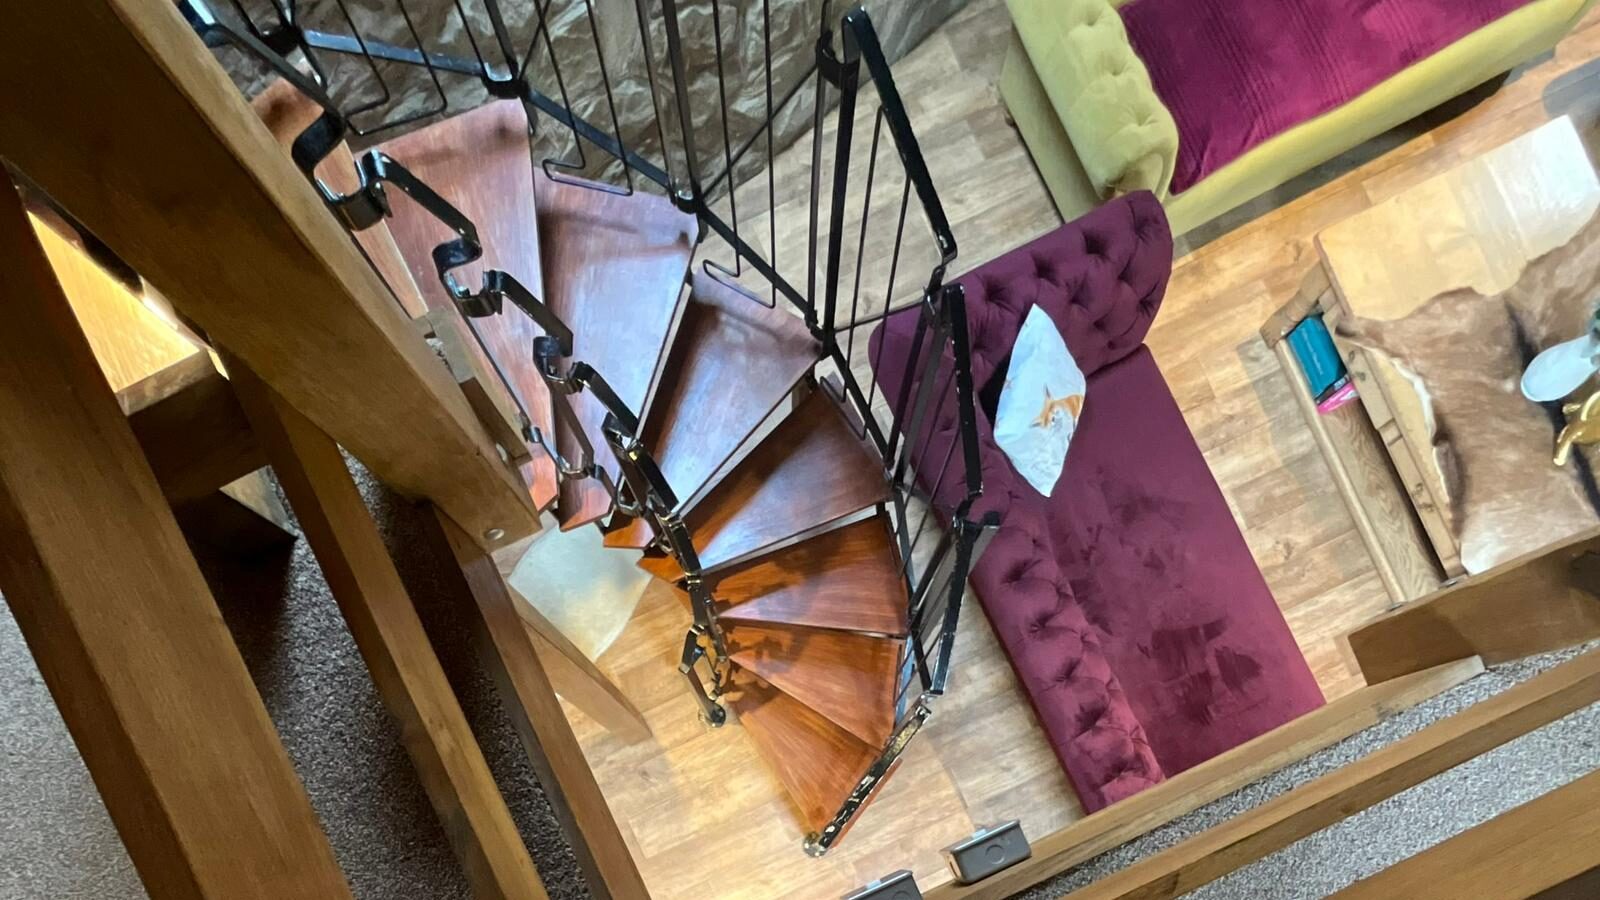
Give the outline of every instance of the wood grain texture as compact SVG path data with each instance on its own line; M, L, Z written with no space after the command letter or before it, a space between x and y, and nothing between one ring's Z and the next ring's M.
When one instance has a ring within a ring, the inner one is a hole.
M416 318L427 311L427 307L386 220L350 235L410 318ZM322 114L322 110L314 101L297 91L290 82L281 79L270 84L251 100L251 106L286 152L297 137ZM335 191L346 195L359 189L360 181L354 157L348 145L341 142L316 169L316 176Z
M538 656L556 693L628 744L648 740L651 736L649 725L634 705L603 672L528 600L507 582L507 586L533 642Z
M847 730L872 747L881 747L892 733L895 715L895 692L902 640L827 631L756 625L738 625L725 628L731 660Z
M1088 900L1178 897L1447 770L1600 699L1600 653L1590 652L1440 721L1198 835L1075 892L1073 897Z
M588 363L601 373L629 409L644 419L668 338L680 314L683 288L699 227L693 217L676 210L666 199L641 193L626 197L591 188L553 181L541 172L534 175L546 303L575 334L574 359ZM594 478L563 481L559 511L563 530L591 523L610 510L610 497ZM602 437L603 408L593 397L583 393L570 400L598 459L615 478L618 470ZM573 436L558 427L555 441L565 459L577 460L577 448Z
M788 395L798 381L819 358L819 348L801 319L782 308L768 309L699 270L691 278L691 290L663 372L662 383L644 428L644 441L685 510L693 508L717 470ZM607 534L608 547L646 547L652 536L647 524L638 520Z
M1356 402L1324 413L1317 410L1300 366L1286 340L1273 344L1275 354L1294 392L1295 400L1354 522L1359 535L1393 603L1399 605L1436 589L1443 580L1427 539L1383 445Z
M492 556L476 544L459 526L436 509L437 541L446 546L460 573L446 573L447 589L458 593L462 611L473 616L473 628L479 632L481 658L497 685L503 705L517 731L538 780L564 828L594 897L621 900L646 900L650 897L616 819L612 814L566 718L516 603Z
M404 745L476 898L542 900L547 896L533 863L399 575L336 443L283 401L243 365L230 365L243 407L269 455L276 475L310 544L381 699L398 726Z
M1600 866L1600 773L1595 771L1479 825L1332 895L1339 900L1387 900L1394 897L1410 900L1449 900L1473 896L1521 900L1561 886Z
M351 897L344 877L218 609L9 183L0 187L0 301L8 315L0 336L0 526L0 586L146 889L152 896L182 898Z
M410 496L430 498L451 512L481 542L494 528L505 543L534 531L537 522L525 491L383 283L173 6L128 0L76 0L50 6L14 23L15 50L0 61L0 89L13 99L0 123L0 151L141 274L213 339L229 347L277 390L393 487ZM87 47L102 65L85 68L74 61Z
M929 891L927 900L997 900L1077 865L1327 747L1483 672L1482 661L1471 657L1351 693L1112 806L1081 819L1055 832L1033 838L1033 857L977 885L948 885Z
M1294 401L1277 360L1259 334L1262 324L1293 295L1316 258L1313 236L1326 226L1563 113L1572 114L1592 151L1600 150L1600 72L1600 13L1597 7L1548 58L1533 63L1485 100L1374 160L1369 147L1346 173L1317 172L1261 206L1271 210L1179 259L1148 343L1332 708L1344 695L1371 697L1340 645L1345 635L1392 605ZM627 747L579 715L574 724L608 797L635 836L638 861L655 897L834 898L886 872L911 867L925 895L943 896L951 874L939 851L984 824L1020 817L1033 843L1084 817L984 617L973 606L962 617L953 687L909 752L904 769L884 790L846 842L820 860L804 856L783 789L742 735L705 730L683 688L659 673L677 659L688 617L666 584L648 590L632 623L598 663L638 705L656 732L656 742ZM993 90L1012 27L1001 0L972 0L893 68L962 250L953 272L976 266L1061 224ZM810 146L805 142L783 155L778 188L807 184ZM784 271L804 277L803 197L779 219L800 218L799 255L784 255ZM862 284L885 282L889 255L873 258ZM870 130L873 104L861 104L857 124ZM760 205L749 191L740 196L741 216ZM992 896L1007 896L1032 882L1020 879ZM742 228L746 235L763 236L764 224ZM1246 784L1270 769L1239 775ZM1064 833L1060 849L1080 840ZM1133 823L1129 837L1150 828Z
M1349 643L1361 673L1372 684L1467 654L1480 655L1490 665L1557 648L1572 646L1600 636L1600 603L1575 564L1588 554L1600 551L1600 526L1547 550L1528 554L1456 583L1350 633Z
M379 147L427 183L475 224L485 255L477 263L457 269L456 280L476 290L486 269L507 271L539 298L545 296L526 117L518 100L505 100L488 104L387 141ZM543 436L553 436L550 393L532 357L532 342L541 332L526 314L508 305L501 314L470 323L482 340L482 347L506 378L522 408ZM454 309L454 304L439 279L432 262L431 249L453 236L444 226L407 198L395 195L389 227L429 309ZM543 510L554 501L558 489L554 461L540 449L521 467L536 506Z
M445 364L473 410L509 461L528 472L535 456L522 434L523 416L521 408L470 331L471 325L456 309L439 306L415 320L420 332L430 339L430 345ZM539 498L536 483L530 491L537 505ZM548 456L540 453L539 457L549 464Z
M1538 350L1579 333L1593 308L1587 289L1566 291L1534 271L1537 259L1580 238L1600 205L1600 179L1570 118L1559 117L1405 189L1323 231L1316 239L1342 312L1358 322L1368 375L1361 387L1374 421L1395 456L1405 456L1418 475L1418 509L1441 517L1439 554L1447 560L1459 554L1465 572L1479 572L1596 521L1579 487L1552 483L1573 480L1572 472L1541 464L1554 429L1539 406L1499 389L1500 379L1520 376L1526 354L1514 352L1497 358L1489 348L1508 343L1508 332ZM1412 336L1431 305L1448 294L1461 300L1425 338ZM1486 348L1475 357L1486 379L1456 382L1467 358L1452 354L1452 347L1476 343ZM1525 272L1535 278L1532 305L1516 296ZM1486 445L1470 443L1475 431L1493 435ZM1563 304L1568 315L1560 316L1545 304ZM1585 264L1585 284L1594 276Z
M204 497L265 465L265 457L234 395L232 384L217 371L209 355L195 354L118 392L118 401L128 413L129 422L167 498L175 504Z
M835 816L844 800L876 756L876 750L799 701L743 672L734 676L738 693L728 701L761 753L782 782L806 832L817 832Z
M710 587L720 607L722 620L732 623L791 625L899 636L907 634L908 596L897 553L885 518L877 516L824 533L716 576Z
M814 391L707 495L686 517L703 569L707 571L756 555L787 539L886 501L889 495L875 454L850 428L835 402L824 391Z
M204 355L202 350L156 316L120 279L100 266L83 248L41 219L31 216L33 227L62 291L71 305L113 390L118 391L184 360ZM8 181L3 189L11 190Z

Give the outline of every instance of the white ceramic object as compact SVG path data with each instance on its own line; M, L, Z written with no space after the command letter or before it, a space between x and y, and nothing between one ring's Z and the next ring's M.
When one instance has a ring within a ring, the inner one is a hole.
M1521 380L1521 390L1525 397L1536 402L1548 402L1562 399L1582 385L1600 366L1595 357L1600 351L1600 338L1592 331L1582 336L1551 347L1538 354L1526 369Z

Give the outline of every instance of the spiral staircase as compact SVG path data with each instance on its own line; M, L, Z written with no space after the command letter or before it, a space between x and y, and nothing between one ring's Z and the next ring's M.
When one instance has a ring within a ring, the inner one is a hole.
M518 75L515 95L387 140L354 160L341 148L349 122L326 82L284 56L284 37L265 28L229 26L190 0L190 19L210 44L243 47L281 77L254 104L389 282L402 306L425 305L430 322L458 313L505 400L512 438L501 442L537 504L567 529L600 526L608 547L643 551L639 566L673 585L687 611L680 672L708 723L720 727L732 712L787 791L814 856L833 848L890 774L944 687L966 574L993 522L970 517L979 490L962 297L942 280L956 247L871 23L859 6L843 14L835 33L824 3L815 69L816 91L839 90L833 166L812 166L808 275L823 278L801 291L740 234L736 208L730 224L699 176L675 4L663 2L659 24L666 37L686 175L667 176L655 191L577 178L530 149L531 108L564 111L574 133L628 164L620 130L614 140ZM890 273L896 271L909 208L927 220L938 261L897 308L894 274L876 315L858 310L872 190L881 145L904 170ZM861 332L892 315L916 317L919 348L893 378L875 379ZM864 194L849 159L855 107L865 85L878 99ZM848 204L863 195L852 307L845 315ZM932 417L954 409L958 434L929 453ZM300 28L291 35L308 57L336 41ZM713 244L734 254L734 268L709 261ZM823 114L815 114L814 160L823 156ZM479 272L481 288L462 283L468 270Z

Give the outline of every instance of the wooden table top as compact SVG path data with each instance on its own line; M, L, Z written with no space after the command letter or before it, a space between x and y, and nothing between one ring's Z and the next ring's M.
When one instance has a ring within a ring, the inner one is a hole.
M1373 384L1363 385L1363 400L1392 454L1411 454L1427 495L1446 518L1458 546L1439 548L1444 559L1454 550L1467 572L1479 571L1600 518L1592 455L1563 470L1552 466L1549 456L1560 413L1524 400L1516 380L1534 353L1581 333L1600 287L1599 179L1573 123L1563 116L1322 231L1316 241L1337 299L1327 318L1342 340L1362 348Z

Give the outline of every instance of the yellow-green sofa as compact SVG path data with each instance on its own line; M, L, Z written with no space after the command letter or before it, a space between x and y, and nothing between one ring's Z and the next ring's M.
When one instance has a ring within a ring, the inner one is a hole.
M1535 0L1401 71L1343 105L1267 139L1178 194L1169 192L1179 143L1174 119L1158 98L1143 64L1135 54L1116 8L1130 0L1007 0L1015 30L999 86L1004 100L1065 220L1072 220L1115 194L1142 189L1153 191L1164 203L1174 234L1180 234L1461 93L1487 81L1553 46L1581 17L1593 0Z

